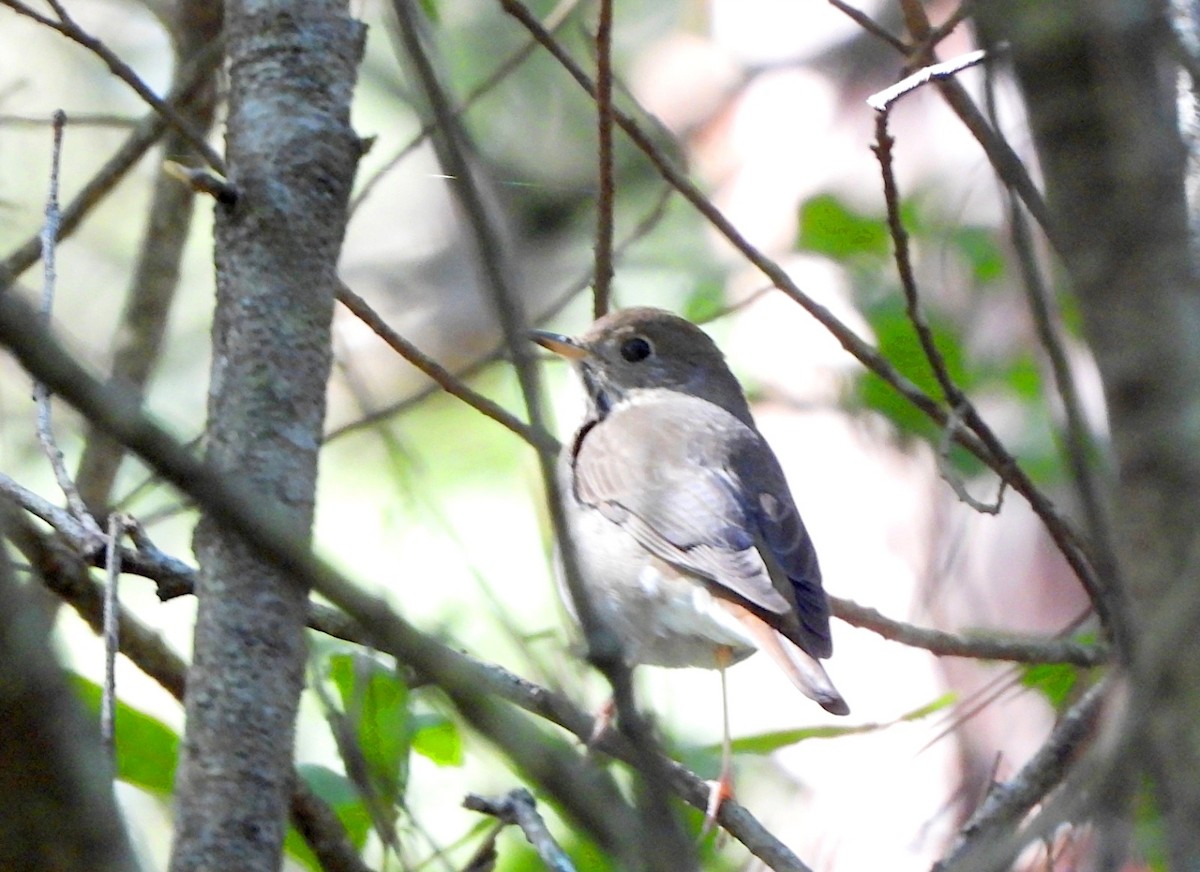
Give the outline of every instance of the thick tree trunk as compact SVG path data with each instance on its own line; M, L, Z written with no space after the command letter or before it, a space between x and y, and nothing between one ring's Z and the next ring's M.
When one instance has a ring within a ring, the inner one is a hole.
M1200 293L1191 256L1185 189L1185 152L1175 120L1176 63L1164 3L1145 0L1057 0L1053 3L992 0L978 5L979 19L991 41L1009 40L1016 74L1024 93L1064 261L1079 300L1085 331L1103 378L1117 471L1111 490L1111 509L1120 582L1114 613L1123 617L1115 635L1133 686L1121 763L1127 767L1112 783L1136 784L1139 773L1148 772L1166 824L1173 869L1200 869L1200 729L1200 634L1194 632L1200 607L1200 415Z
M246 481L299 532L310 530L330 360L330 328L347 200L361 147L349 125L349 110L364 33L341 0L240 0L225 7L231 89L226 151L237 204L218 208L216 231L217 300L209 406L208 453L215 468ZM178 789L177 836L171 867L174 872L205 869L277 870L292 789L294 719L304 672L307 591L222 529L221 518L207 516L196 531L196 551L202 567L193 664L188 677L187 728Z

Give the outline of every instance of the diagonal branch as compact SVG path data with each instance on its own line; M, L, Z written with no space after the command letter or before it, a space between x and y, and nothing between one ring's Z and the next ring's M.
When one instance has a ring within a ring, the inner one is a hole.
M225 166L222 158L193 127L169 102L157 96L134 71L100 40L80 28L58 0L48 0L59 19L56 20L40 14L19 0L0 0L0 4L8 7L15 12L52 29L89 50L101 60L117 78L124 82L173 127L186 137L212 168L220 173L225 174Z
M60 241L70 235L86 217L124 177L164 134L168 125L161 114L153 111L143 120L120 147L62 211L56 237ZM180 70L174 89L166 100L168 104L175 106L193 99L220 63L223 55L223 43L215 40ZM43 253L40 235L34 235L0 262L0 293L4 293L17 278L36 263Z

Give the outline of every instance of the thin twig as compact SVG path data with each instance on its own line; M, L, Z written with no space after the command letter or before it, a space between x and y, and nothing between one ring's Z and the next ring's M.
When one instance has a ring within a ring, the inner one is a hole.
M362 298L349 289L343 282L337 288L337 299L404 359L411 363L432 379L446 392L460 399L484 415L505 427L536 448L554 452L558 443L547 431L524 423L498 404L468 387L464 382L418 349L388 325L378 313Z
M103 639L105 647L105 671L101 703L100 722L101 741L115 768L116 752L115 738L116 690L116 656L120 646L120 619L119 578L122 572L120 542L127 525L125 516L118 512L111 512L108 522L108 539L105 558L106 566L106 581L103 610Z
M1049 639L1027 639L1003 638L984 634L965 636L917 626L885 617L876 610L842 598L829 596L832 613L850 625L870 630L887 639L912 647L924 649L939 656L951 656L1022 663L1063 663L1086 667L1093 667L1109 661L1108 646Z
M598 25L596 36L597 63L596 94L598 146L598 188L595 254L595 279L593 301L593 319L599 319L609 311L613 273L613 225L615 205L615 186L613 152L612 86L613 82L612 57L612 0L599 0Z
M104 113L70 112L70 116L72 127L90 127L136 129L143 119L127 116ZM4 114L0 114L0 126L27 126L36 127L53 126L55 121L53 116Z
M517 69L532 53L538 43L530 38L517 50L500 63L492 73L467 93L461 102L453 110L454 117L459 118ZM411 140L368 177L350 202L348 214L352 216L375 189L384 177L427 140L437 126L432 123L425 123ZM544 26L551 32L556 32L568 19L578 6L581 0L561 0L544 20Z
M48 323L52 312L56 286L56 246L61 220L58 193L64 128L66 121L65 113L60 110L54 114L53 139L49 188L45 209L45 219L40 236L43 253L43 287L40 299L39 314L44 325ZM57 482L65 497L70 511L97 546L103 541L103 533L83 502L65 465L63 453L57 445L52 426L52 401L50 392L43 383L35 380L33 392L37 408L37 436L42 449L50 463Z
M173 127L180 131L212 168L223 175L226 171L223 159L192 127L175 109L170 103L157 96L134 71L100 40L81 29L58 0L47 0L58 17L57 21L37 12L19 0L0 0L1 4L20 14L56 31L89 50L101 60L115 76L124 82Z
M516 788L500 799L491 799L474 794L468 794L462 803L465 808L495 817L504 823L518 826L545 866L554 872L575 872L575 866L550 833L538 812L533 796L525 788Z
M61 241L73 232L90 212L161 138L168 124L158 112L151 112L128 138L85 185L62 212L56 240ZM196 89L202 87L223 56L223 41L215 40L181 70L177 84L167 101L173 106L194 98ZM0 292L4 291L23 273L37 262L42 252L41 236L37 233L0 262Z
M863 12L841 0L827 0L831 5L851 19L867 32L895 49L902 54L907 54L910 50L904 41L889 32Z
M1107 692L1107 683L1102 680L1087 691L1060 720L1047 740L1022 769L1008 783L996 786L961 831L958 840L946 857L933 866L934 872L985 868L978 864L978 854L989 850L1017 825L1036 804L1043 801L1047 794L1063 780L1069 766L1077 759L1082 747L1092 734Z
M876 113L876 143L872 148L880 164L889 226L895 249L895 260L905 297L907 314L915 330L924 354L950 409L943 412L943 426L948 425L952 415L960 415L967 428L975 434L995 461L988 464L1028 499L1038 514L1042 514L1031 495L1035 493L1043 506L1049 507L1048 501L1022 473L1013 478L1019 466L953 379L922 310L901 210L901 200L893 168L892 151L894 140L888 130L889 111L885 109ZM1063 521L1061 525L1047 526L1063 554L1072 565L1105 628L1119 640L1124 637L1114 612L1112 582L1095 571L1091 558L1077 535ZM1071 549L1066 548L1066 531L1071 531Z
M959 499L973 510L982 514L997 515L1001 510L1007 483L1003 478L999 479L997 494L993 502L984 502L976 498L967 490L966 483L954 468L950 457L950 453L956 430L962 425L963 408L959 406L951 408L949 420L943 429L935 457L940 477L949 485Z
M964 70L984 62L988 56L986 50L976 50L947 61L925 66L891 86L867 97L866 102L872 109L881 112L889 108L892 103L901 97L932 81L944 79L955 75Z

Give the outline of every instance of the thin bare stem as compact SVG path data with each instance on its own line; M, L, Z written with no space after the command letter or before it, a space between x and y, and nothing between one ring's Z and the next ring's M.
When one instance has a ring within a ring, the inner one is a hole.
M372 412L354 421L330 431L325 438L327 443L370 427L412 408L435 394L443 387L439 384L434 384L409 397ZM631 231L616 246L616 259L622 257L630 246L646 237L661 220L673 189L665 187L653 206ZM557 315L577 296L588 289L592 280L593 270L590 265L576 280L569 285L542 311L531 320L534 325L541 325ZM452 373L447 373L448 377L459 382L476 374L487 366L504 358L507 345L502 341L489 352Z
M869 96L866 101L871 108L881 112L889 108L894 101L930 82L952 77L962 71L987 61L987 52L983 50L976 50L947 61L923 67L889 87Z
M888 618L873 609L845 599L830 596L832 614L851 625L869 630L885 638L910 647L921 648L939 656L949 656L1020 663L1065 663L1085 667L1097 666L1109 661L1108 646L1053 639L1033 639L1005 638L986 634L960 635L918 626Z
M532 53L538 43L531 37L518 49L498 65L494 71L475 87L471 89L453 111L454 118L459 118L517 69ZM435 124L426 122L408 143L369 176L352 199L349 208L349 214L353 215L383 179L390 172L427 140L435 128ZM560 0L559 4L544 18L544 25L549 32L556 32L569 18L579 4L581 0Z
M892 47L902 54L908 54L909 48L904 41L890 33L863 12L841 0L827 0L831 5L848 17L869 33Z
M944 425L958 415L997 462L993 467L1020 492L1029 497L1019 480L1000 470L1016 471L1018 465L954 380L939 349L922 309L910 255L907 231L904 226L901 211L901 199L894 173L892 150L895 142L888 130L888 110L884 109L876 114L876 143L872 148L880 163L889 226L895 249L895 261L905 296L907 313L915 330L923 352L951 411L944 412ZM1047 526L1065 556L1072 564L1102 623L1120 644L1124 633L1113 605L1112 581L1097 573L1082 543L1072 531L1071 549L1066 548L1063 533L1068 529L1064 521L1061 527ZM1035 492L1044 505L1047 499L1029 483L1030 492Z
M575 872L575 866L550 833L537 810L533 796L525 788L516 788L500 799L492 799L469 793L462 804L465 808L495 817L504 823L518 826L545 866L553 872Z
M54 115L53 140L49 189L45 209L45 219L40 236L43 253L43 285L39 308L39 314L43 323L49 323L56 289L56 241L60 232L61 216L58 195L64 127L66 123L66 115L60 110ZM98 545L103 539L103 533L83 502L65 465L63 453L58 446L53 432L51 393L43 383L35 380L33 392L37 408L36 429L39 442L52 467L56 480L66 499L69 510L78 520L86 534Z
M341 283L336 291L338 300L396 352L431 378L446 392L460 399L484 415L505 427L533 446L550 451L556 450L557 442L548 432L522 422L498 404L468 387L464 382L418 349L394 330L383 319L367 302Z
M106 581L102 619L105 650L105 671L101 703L100 722L101 741L115 769L116 656L120 646L120 620L119 579L122 571L120 542L127 525L126 518L117 511L109 515L105 561L106 565Z
M615 205L615 186L613 152L612 86L613 82L612 57L612 0L600 0L596 41L597 56L596 95L598 143L598 189L595 255L595 279L593 299L593 319L599 319L609 311L613 273L613 224Z
M954 467L950 455L955 432L962 424L963 408L953 407L947 423L943 429L936 453L936 462L940 477L950 486L960 500L973 510L982 514L997 515L1001 510L1007 483L1004 479L1000 479L995 500L989 503L975 498L968 490L962 477Z
M151 112L62 211L56 239L60 241L72 233L92 210L160 139L168 124L158 112ZM182 69L168 101L173 106L191 100L221 60L223 43L218 40L210 44ZM37 262L42 252L42 241L39 233L30 238L0 263L0 292L4 291L23 273Z

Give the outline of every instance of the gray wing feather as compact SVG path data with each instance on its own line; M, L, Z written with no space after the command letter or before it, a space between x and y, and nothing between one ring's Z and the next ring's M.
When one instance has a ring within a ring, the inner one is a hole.
M590 429L575 448L573 484L576 498L602 512L659 557L707 579L760 610L783 633L815 657L829 656L828 605L821 584L815 552L794 506L776 459L759 434L720 407L688 395L667 394L620 407Z

